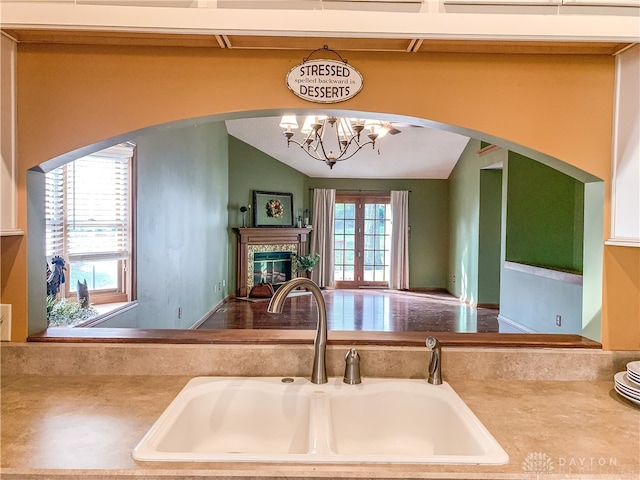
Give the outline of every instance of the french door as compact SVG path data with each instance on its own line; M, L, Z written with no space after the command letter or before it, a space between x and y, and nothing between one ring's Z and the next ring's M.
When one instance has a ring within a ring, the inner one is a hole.
M334 229L334 272L336 288L354 288L367 286L376 287L388 287L390 275L389 265L391 241L391 219L390 198L388 194L336 194Z

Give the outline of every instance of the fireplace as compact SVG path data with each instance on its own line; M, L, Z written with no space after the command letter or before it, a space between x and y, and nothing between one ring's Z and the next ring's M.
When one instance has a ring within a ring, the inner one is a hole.
M253 286L262 283L271 283L276 290L282 283L292 278L291 257L291 253L297 253L298 249L298 245L293 243L291 244L265 244L249 245L247 249L247 267L246 290L248 294Z
M291 253L302 255L307 254L307 239L310 229L306 228L236 228L237 240L237 276L236 295L240 297L246 297L253 286L261 282L270 283L276 288L285 281L295 276L291 263Z

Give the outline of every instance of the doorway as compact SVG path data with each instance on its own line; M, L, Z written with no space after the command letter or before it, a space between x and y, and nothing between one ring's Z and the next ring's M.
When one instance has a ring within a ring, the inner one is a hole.
M334 270L336 288L383 287L388 287L390 275L391 221L390 195L388 193L348 194L336 193L334 228Z

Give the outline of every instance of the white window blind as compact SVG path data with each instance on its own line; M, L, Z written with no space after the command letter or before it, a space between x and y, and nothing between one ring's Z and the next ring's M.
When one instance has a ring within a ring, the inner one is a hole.
M75 161L65 166L66 210L67 253L70 261L105 258L127 258L129 250L128 232L129 228L129 159L96 155L92 155Z
M67 265L67 295L71 295L76 287L76 280L88 282L90 290L126 293L129 282L126 273L131 257L131 164L133 156L133 146L126 144L116 146L76 160L46 174L46 252L48 262L56 255L63 257Z
M49 261L55 256L64 256L64 169L61 167L46 174L45 178L46 186L45 199L46 209L45 213L46 219L46 256Z

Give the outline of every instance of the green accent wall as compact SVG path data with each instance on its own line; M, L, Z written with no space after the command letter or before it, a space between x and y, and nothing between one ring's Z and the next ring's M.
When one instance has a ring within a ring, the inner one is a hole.
M479 156L480 141L471 139L450 176L450 245L448 290L470 304L499 303L500 332L577 333L599 341L601 296L604 187L603 182L567 166L561 161L536 153L534 159L506 149L498 149ZM585 271L582 276L553 270L552 265L556 270ZM526 267L521 264L542 263L544 267ZM556 314L561 316L561 326L556 326ZM507 257L509 247L512 258Z
M392 179L381 179L309 178L309 188L332 188L345 191L366 191L387 192L393 190L409 190L409 221L411 228L411 236L409 241L410 271L410 287L420 289L446 289L447 273L447 260L449 248L449 207L448 203L449 185L448 180Z
M496 288L499 288L499 279L493 277L492 284L486 286L481 299L479 285L481 218L480 201L481 197L480 180L483 169L493 165L501 165L507 158L507 150L497 150L479 157L480 141L471 139L449 177L450 231L450 245L447 288L453 294L470 304L485 303L495 303ZM485 197L485 201L489 202L483 216L483 227L486 231L493 224L491 238L483 239L483 252L492 245L492 255L483 257L483 275L490 262L498 262L497 265L490 265L492 269L499 268L499 258L495 259L495 211L492 216L487 216L490 209L495 208L496 196L502 195L495 191L489 196ZM485 190L485 196L490 194Z
M228 279L231 293L236 290L236 235L232 228L242 226L242 218L239 207L251 203L253 190L293 193L294 203L294 214L300 209L311 208L312 188L332 188L351 191L366 190L380 191L401 190L411 190L409 210L411 229L411 238L409 244L411 261L410 272L410 284L412 288L442 289L446 287L448 245L448 181L442 180L311 178L230 135L229 140L229 199L228 203L229 225L229 244L230 258ZM247 226L252 226L252 221L248 215L246 221Z
M515 206L508 202L503 215L503 242L505 255L515 224L525 229L531 229L527 216L537 208L549 215L546 226L543 218L535 218L539 229L546 231L552 242L558 242L556 231L550 233L548 229L563 229L564 258L566 263L573 262L570 268L543 266L524 267L521 262L508 261L504 263L501 274L500 318L504 323L516 322L520 330L542 333L575 333L596 340L600 340L602 275L604 184L601 180L564 170L562 162L546 157L538 164L532 159L510 152L504 171L506 194L508 201L522 192L512 192L512 188L523 189L524 177L529 179L530 204ZM557 252L548 252L545 257L542 247L531 240L527 249L542 255L548 264L550 258L557 258ZM544 244L547 238L537 238L535 242ZM551 191L545 183L556 185ZM556 316L561 316L560 326L556 322ZM522 232L516 232L516 236L522 237ZM521 197L516 202L525 203ZM546 249L553 249L547 242ZM516 211L521 217L514 217ZM562 205L553 203L567 202Z
M480 170L479 238L478 251L478 305L496 305L500 303L501 230L502 214L502 189L503 173L501 168Z
M218 122L168 131L136 139L138 184L137 195L137 259L138 293L137 328L188 328L204 316L226 296L226 289L222 286L227 277L229 254L227 245L228 151L228 137L224 123Z
M228 222L227 239L229 247L229 261L228 276L229 294L236 295L236 235L232 228L242 227L242 215L239 209L252 203L252 190L293 193L294 217L299 209L303 209L307 198L307 176L259 150L232 136L228 136L229 142L228 200L227 205ZM253 226L253 209L245 214L247 227Z
M579 181L531 159L510 151L509 163L506 235L506 260L514 262L577 273L582 273L583 267L584 184Z

